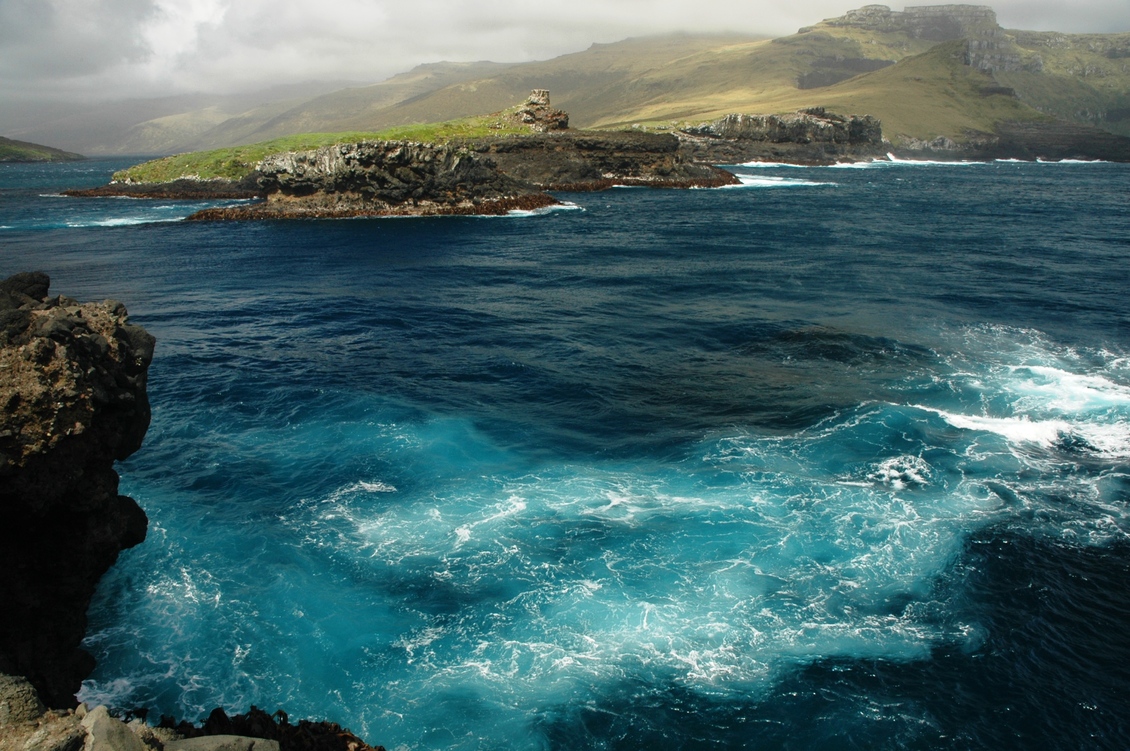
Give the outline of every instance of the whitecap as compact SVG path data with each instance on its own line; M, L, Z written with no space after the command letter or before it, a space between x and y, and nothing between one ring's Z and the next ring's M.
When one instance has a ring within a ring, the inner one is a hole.
M806 180L773 176L759 176L736 174L741 185L729 185L721 186L717 189L752 188L810 187L815 186L833 186L837 183Z
M944 160L908 159L897 157L894 154L888 153L887 158L891 164L898 165L921 166L983 166L989 163L981 161L957 160Z
M888 459L875 465L867 477L874 483L884 485L896 490L927 486L931 484L932 471L928 463L920 457L914 456L901 456Z
M174 221L179 221L181 217L174 218L162 217L147 218L137 217L121 217L114 218L81 222L67 222L66 226L70 228L109 227L129 226L152 223L158 223Z
M561 203L530 210L513 209L502 216L519 218L524 217L544 216L559 211L570 211L574 210L585 211L584 207L572 202L561 202ZM499 215L483 215L483 218L495 218Z
M1130 406L1130 388L1100 375L1079 374L1050 366L1026 365L1022 366L1011 366L1010 371L1018 378L1005 385L1009 390L1023 394L1023 398L1033 406L1060 412L1079 412Z
M987 432L999 435L1014 443L1028 443L1051 447L1064 435L1071 433L1072 424L1064 420L1032 420L1026 416L1010 417L971 416L928 407L918 407L924 410L938 415L952 426L960 429Z
M750 168L797 168L804 169L809 168L809 165L804 165L778 162L752 161L731 166Z

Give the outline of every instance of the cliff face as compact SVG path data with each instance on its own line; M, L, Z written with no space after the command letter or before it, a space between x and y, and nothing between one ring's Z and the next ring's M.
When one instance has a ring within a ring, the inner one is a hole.
M732 174L704 164L697 164L680 151L678 139L672 135L629 131L569 131L477 142L472 148L487 156L506 174L546 190L597 190L616 185L634 185L658 187L713 187L737 182Z
M872 4L848 12L842 17L825 20L822 25L836 27L851 27L887 33L904 33L914 38L936 41L945 41L1001 32L995 13L990 6L955 4L906 7L904 12L893 11L886 5ZM807 26L802 32L813 29Z
M264 204L240 208L203 211L191 217L197 219L296 217L325 218L376 215L406 215L502 213L511 208L527 208L527 204L548 205L556 202L528 185L500 173L492 163L459 146L390 141L336 144L311 151L281 153L267 157L259 165L259 186L267 198Z
M113 301L82 304L65 297L48 298L49 278L43 273L27 273L0 282L0 504L5 519L0 529L0 672L27 676L49 706L73 707L75 693L93 666L93 659L79 648L86 628L86 610L101 575L114 563L120 551L145 539L147 516L132 499L118 495L118 476L112 464L138 450L151 418L145 387L155 339L141 328L128 324L125 306Z
M826 163L839 159L879 155L885 152L880 121L870 116L842 116L816 108L787 115L754 115L732 114L712 123L684 129L680 134L683 151L695 160L733 164L756 160Z

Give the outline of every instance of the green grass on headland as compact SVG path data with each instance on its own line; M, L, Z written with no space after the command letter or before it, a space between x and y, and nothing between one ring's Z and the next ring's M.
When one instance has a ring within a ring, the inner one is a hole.
M405 125L374 132L314 133L287 136L255 144L175 155L146 162L115 173L112 180L122 182L161 183L183 178L204 180L217 178L239 180L253 171L261 160L269 155L287 152L312 150L325 146L369 140L396 140L429 143L445 143L456 140L530 132L528 128L498 115L492 115L436 123Z
M0 162L55 162L84 160L85 156L42 145L0 137Z

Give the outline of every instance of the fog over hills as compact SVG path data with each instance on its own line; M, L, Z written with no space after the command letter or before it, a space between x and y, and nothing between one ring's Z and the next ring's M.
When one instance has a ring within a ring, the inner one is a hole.
M814 106L880 117L887 137L908 139L959 138L970 132L991 132L996 123L1048 116L1088 124L1130 136L1130 33L1078 34L1003 30L992 10L983 6L932 6L900 12L874 5L801 28L797 33L771 39L752 35L672 34L627 39L540 61L520 63L429 63L371 85L349 85L340 81L285 85L241 95L194 95L121 101L93 106L42 105L26 108L15 127L8 125L6 135L88 154L162 154L258 142L285 135L307 132L375 131L394 126L486 114L514 105L532 88L549 88L555 105L570 112L573 127L668 127L673 123L705 121L731 112L776 113Z

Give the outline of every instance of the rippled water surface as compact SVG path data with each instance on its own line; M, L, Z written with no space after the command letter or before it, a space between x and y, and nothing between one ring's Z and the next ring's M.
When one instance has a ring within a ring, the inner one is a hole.
M179 223L197 204L57 197L58 188L102 183L119 162L0 167L0 272L48 270L55 292L82 299L118 298L159 340L149 386L155 415L144 449L122 465L123 488L150 513L150 535L105 578L92 610L88 648L99 662L82 698L196 718L217 705L329 718L390 749L723 748L1123 748L1130 733L1130 357L1130 167L1105 164L872 165L838 168L735 167L745 184L732 189L562 195L575 207L534 216L223 224Z

